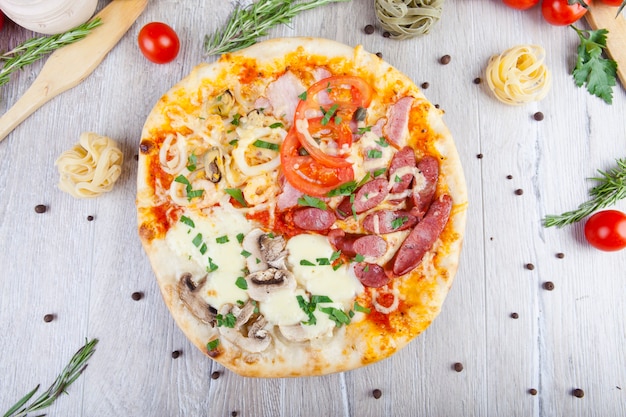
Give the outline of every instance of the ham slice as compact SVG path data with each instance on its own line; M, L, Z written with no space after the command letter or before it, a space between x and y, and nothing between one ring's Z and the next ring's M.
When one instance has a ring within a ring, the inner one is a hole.
M284 180L282 186L282 192L278 196L277 202L277 206L278 210L283 211L288 208L296 206L299 198L303 196L303 193L293 187L288 181Z
M281 117L290 122L294 119L295 111L299 101L299 95L303 93L306 89L297 77L292 73L288 71L267 86L266 93L267 98L271 104L272 112L275 117Z
M403 147L407 145L409 115L414 99L413 97L408 96L402 98L392 105L388 113L388 121L385 125L383 130L386 138L391 142L395 143L399 147Z

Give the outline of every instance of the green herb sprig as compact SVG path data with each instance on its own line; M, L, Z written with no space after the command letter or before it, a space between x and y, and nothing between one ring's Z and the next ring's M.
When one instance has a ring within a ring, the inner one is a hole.
M283 23L289 23L291 19L301 12L334 2L341 2L350 0L311 0L303 2L291 0L261 0L244 8L237 6L231 15L225 27L221 30L215 32L210 36L205 36L204 45L205 53L209 55L219 54L227 52L233 52L255 44L258 37L265 36L269 29Z
M575 83L579 87L585 85L589 93L603 99L606 103L611 104L613 96L613 88L616 84L617 64L614 60L602 57L606 45L608 31L606 29L590 30L582 30L570 25L575 30L579 37L580 43L577 49L577 58L575 67L572 73Z
M101 19L97 18L63 33L50 36L44 36L30 39L22 43L13 49L0 55L0 62L4 61L4 64L0 70L0 86L8 83L12 74L26 66L37 61L55 50L80 40L87 36L93 29L102 24Z
M591 199L579 205L577 209L558 215L548 215L543 220L544 227L550 227L555 226L559 228L579 221L598 210L614 204L619 200L626 198L626 158L616 160L617 167L605 172L598 169L599 177L589 178L599 183L589 191Z
M38 385L31 391L22 398L5 413L2 417L23 417L30 413L44 409L50 406L63 394L67 394L67 388L80 376L87 366L87 362L91 357L95 351L95 347L99 339L93 339L89 341L75 353L68 364L62 371L50 387L33 402L26 407L26 403L35 395L41 385Z

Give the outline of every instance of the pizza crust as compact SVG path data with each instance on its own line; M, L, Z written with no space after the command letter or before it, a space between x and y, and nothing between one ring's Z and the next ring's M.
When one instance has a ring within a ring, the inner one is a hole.
M453 139L443 121L441 111L432 106L411 80L381 59L358 46L354 48L330 40L311 38L283 38L266 41L232 54L226 54L215 63L198 65L190 74L175 85L158 101L146 120L141 137L137 187L138 228L142 243L153 268L165 302L181 330L200 350L233 371L245 376L277 377L319 375L349 370L386 358L404 346L428 327L440 311L457 269L465 227L467 195L463 171ZM454 204L449 220L439 240L427 254L421 265L405 276L394 279L389 286L361 293L356 300L374 307L369 314L357 312L349 325L335 328L331 336L300 342L291 342L274 326L266 326L269 347L258 352L247 351L228 340L220 328L211 326L198 319L180 298L180 279L190 273L194 284L200 283L207 272L194 261L183 257L166 242L167 220L172 213L164 208L168 197L159 188L163 174L158 172L157 156L164 134L180 134L171 124L171 112L193 112L209 97L235 84L237 78L248 77L252 80L240 94L251 101L255 93L262 92L272 80L287 70L299 71L288 65L295 60L315 66L319 61L332 74L351 74L364 78L378 91L386 91L391 87L395 94L382 96L380 101L372 104L373 117L386 117L385 109L389 103L407 95L414 97L416 104L424 107L429 130L424 142L418 134L411 135L410 144L418 155L432 154L440 160L440 177L436 191L451 195ZM215 351L207 351L207 343L218 338L221 342ZM390 302L402 307L387 314L383 313ZM246 74L246 67L257 69L259 74Z

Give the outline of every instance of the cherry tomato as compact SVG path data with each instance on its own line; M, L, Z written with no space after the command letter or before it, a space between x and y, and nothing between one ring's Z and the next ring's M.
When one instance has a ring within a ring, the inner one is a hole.
M530 8L534 6L539 3L540 0L502 0L503 3L508 6L515 9L521 10L525 10Z
M621 6L624 0L601 0L602 3L612 6Z
M589 218L586 223L584 229L585 236L588 242L596 248L605 251L617 251L626 248L626 214L616 210L604 210L596 213Z
M570 5L567 0L543 0L541 7L542 14L545 20L552 25L563 26L572 24L578 20L587 12L587 8L583 7L581 4L577 3ZM591 5L592 0L585 0L586 5Z
M293 127L284 140L280 152L281 162L283 173L287 181L296 189L311 196L322 197L332 190L344 183L354 179L354 173L351 166L345 167L328 167L317 161L309 155L300 155L301 144Z
M170 62L175 59L179 52L180 46L180 42L176 33L171 27L164 23L158 22L153 22L145 25L140 31L138 37L139 48L147 59L158 64L164 64Z

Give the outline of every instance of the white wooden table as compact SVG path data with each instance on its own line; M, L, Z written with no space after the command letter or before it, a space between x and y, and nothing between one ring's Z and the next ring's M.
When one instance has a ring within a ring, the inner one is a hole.
M467 179L470 203L467 232L457 278L440 314L430 328L394 357L358 370L323 377L273 380L243 378L212 362L188 342L167 311L136 232L135 189L137 147L144 119L160 96L201 61L216 59L202 55L203 36L224 24L233 4L222 0L153 0L133 27L86 81L43 106L0 145L0 413L39 383L47 387L87 337L101 340L87 370L48 411L50 416L445 416L626 416L626 252L604 253L587 246L580 224L560 229L541 227L541 217L575 208L586 199L597 169L613 168L615 159L626 156L626 93L618 84L612 106L574 86L571 74L578 38L572 29L553 27L542 21L539 8L523 13L504 7L499 0L447 0L442 21L426 37L399 42L382 37L380 30L367 36L362 27L376 23L373 0L355 0L310 11L271 31L270 37L303 35L326 37L377 52L419 84L427 81L426 97L446 110L445 120L456 140ZM119 140L125 154L124 173L112 192L93 200L77 200L58 190L55 158L75 144L83 131L94 131ZM509 108L492 97L485 83L475 85L491 55L525 42L543 45L555 80L550 94L542 102ZM156 65L144 60L135 41L141 26L152 21L165 21L176 29L182 40L181 54L172 64ZM0 89L0 115L20 97L40 70L42 62L29 66ZM5 50L34 35L8 22L0 35L0 50ZM439 58L447 53L453 58L448 65L440 65ZM38 215L33 207L45 204L48 211ZM532 119L537 110L545 115L543 122ZM583 399L572 395L576 388L584 390ZM555 283L552 292L543 288L547 281ZM144 293L138 302L130 297L134 292ZM374 398L373 389L381 389L382 397ZM454 371L455 362L464 365L461 372ZM46 314L54 314L52 322L43 321ZM626 211L626 200L616 206Z

